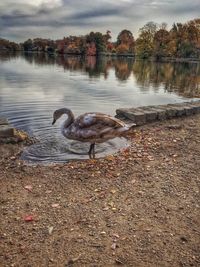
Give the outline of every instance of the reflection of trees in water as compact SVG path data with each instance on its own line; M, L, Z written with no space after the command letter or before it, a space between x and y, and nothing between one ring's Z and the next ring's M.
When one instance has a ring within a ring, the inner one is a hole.
M144 91L151 86L153 87L155 91L158 91L160 86L163 82L165 75L165 70L164 65L163 63L159 63L144 61L136 61L134 65L133 66L133 72L136 79L136 82L140 85L141 91L143 87L143 89Z
M88 73L89 77L99 77L102 73L106 79L107 75L107 62L102 58L97 58L93 56L84 57L78 56L73 56L59 55L53 56L55 55L49 55L45 53L28 53L24 54L25 59L30 63L35 63L39 65L44 65L55 64L60 66L64 68L64 70L77 71L83 71L87 73Z
M57 55L49 55L46 53L25 53L24 56L25 60L31 64L34 63L38 65L60 65L64 70L77 71L85 73L91 78L99 78L102 74L106 80L109 74L109 69L114 69L117 79L124 82L127 81L131 74L133 73L140 90L150 90L151 87L156 91L158 91L161 85L167 92L175 92L185 96L193 97L196 96L200 96L200 64L192 63L160 63L145 61L135 61L131 58L121 58L99 57L90 56L88 57L75 56ZM0 54L0 60L5 61L11 60L14 57L19 57L19 53L12 54L8 53Z
M168 82L168 86L166 89L169 91L178 91L181 95L193 97L196 96L200 96L200 66L199 64L181 63L177 63L173 65L173 69L172 74Z
M20 55L21 54L15 51L16 52L10 52L2 51L4 52L0 52L0 59L3 63L4 60L4 62L12 60L15 58L18 58Z
M90 78L94 77L98 78L99 77L103 74L106 79L107 75L107 71L106 62L104 58L98 58L91 56L89 56L85 58L85 70L88 74Z
M78 71L83 69L83 64L82 59L81 61L79 57L75 57L71 56L72 57L58 56L60 57L55 57L55 63L58 65L63 67L65 69L63 70Z
M131 74L132 70L133 63L133 59L117 58L98 57L90 56L86 57L76 56L70 56L60 55L56 56L52 55L49 55L45 53L25 53L24 56L26 60L30 63L35 63L39 65L56 64L63 67L64 69L74 71L83 71L88 74L90 78L95 77L100 77L103 73L105 80L108 76L108 70L114 67L115 73L117 78L122 81L126 81Z
M144 61L136 61L133 66L133 72L136 78L137 83L140 85L141 90L147 88L153 87L157 91L162 84L166 91L171 92L175 92L187 97L191 97L200 96L200 64L188 63L159 63Z
M23 56L26 60L28 62L32 64L33 63L37 64L38 65L51 65L56 64L55 56L53 55L49 55L46 53L24 53Z
M115 74L117 78L121 81L126 81L130 76L131 75L134 61L133 59L128 59L123 58L119 59L115 59L114 62L113 66L115 69Z

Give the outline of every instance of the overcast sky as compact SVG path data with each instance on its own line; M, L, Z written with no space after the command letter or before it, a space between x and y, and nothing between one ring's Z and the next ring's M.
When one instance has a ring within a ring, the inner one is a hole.
M114 41L121 30L126 29L130 30L136 38L137 37L139 28L149 21L153 21L158 23L167 22L169 29L174 22L185 22L192 19L200 17L200 0L124 0L28 0L0 0L0 37L15 41L23 41L29 38L41 37L55 39L60 39L64 36L73 35L83 35L92 31L99 31L103 33L110 29Z

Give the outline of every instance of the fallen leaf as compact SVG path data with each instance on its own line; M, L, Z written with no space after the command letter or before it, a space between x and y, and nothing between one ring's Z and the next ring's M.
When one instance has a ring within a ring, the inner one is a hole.
M114 237L119 238L119 235L114 233L113 236Z
M111 246L112 249L115 250L117 245L115 244L117 243L113 243Z
M110 192L113 194L117 193L116 192L115 188L114 190L113 188Z
M78 257L70 259L67 263L66 266L71 266L72 265L77 261L78 261L81 256L81 253Z
M126 148L122 151L125 153L128 153L130 150L130 148Z
M57 203L55 203L51 205L53 208L59 208L61 206Z
M33 215L28 215L23 218L25 222L26 221L27 222L34 221L34 219Z
M31 185L28 185L24 186L25 189L31 192L33 187Z
M111 161L115 158L111 155L109 155L106 157L106 159Z
M55 227L51 226L49 228L48 226L48 231L51 236L52 233L54 228Z
M118 264L124 264L124 263L121 259L117 258L116 260L115 258L115 262Z
M98 188L93 191L98 192L101 190L101 189Z
M105 233L107 232L103 231L101 232L100 233L100 234L105 235L107 234Z
M114 202L111 201L107 204L111 207L114 207Z

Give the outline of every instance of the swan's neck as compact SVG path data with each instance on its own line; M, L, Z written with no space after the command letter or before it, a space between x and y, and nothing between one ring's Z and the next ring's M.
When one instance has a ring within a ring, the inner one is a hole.
M64 122L62 126L63 131L64 130L68 128L74 121L75 119L74 115L70 109L65 108L64 110L63 108L63 114L66 114L68 116L66 120Z

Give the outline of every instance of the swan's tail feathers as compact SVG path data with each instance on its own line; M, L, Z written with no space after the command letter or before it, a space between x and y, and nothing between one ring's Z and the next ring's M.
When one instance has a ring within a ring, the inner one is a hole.
M131 130L136 127L136 124L135 123L131 123L129 124L128 125L128 131Z
M126 126L124 126L124 127L120 129L119 134L122 136L129 132L131 130L137 125L133 123L130 124L126 124Z

